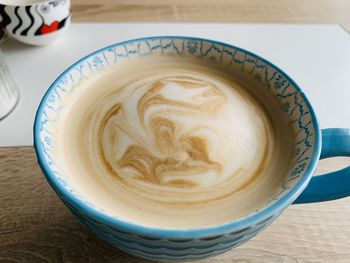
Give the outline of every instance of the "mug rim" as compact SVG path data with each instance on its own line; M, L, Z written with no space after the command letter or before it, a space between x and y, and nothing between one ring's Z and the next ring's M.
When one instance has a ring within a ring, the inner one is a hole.
M79 59L60 74L47 90L41 100L36 113L34 123L34 146L39 165L48 182L61 199L63 198L67 200L80 211L99 221L111 227L115 226L116 228L127 232L164 238L173 238L177 239L196 238L207 236L223 235L239 229L247 228L268 219L281 212L297 198L307 186L315 170L320 157L321 149L321 130L314 110L309 100L297 83L291 77L278 67L271 62L252 52L234 45L214 40L199 37L177 36L152 36L132 39L112 44L97 50ZM256 211L245 216L223 224L194 228L159 228L142 225L124 220L104 213L85 203L70 192L60 183L58 179L52 172L43 155L43 146L40 142L40 120L47 101L48 97L57 86L58 82L75 67L89 58L110 48L119 46L134 42L156 39L170 39L174 40L178 39L185 40L203 41L236 49L247 54L257 58L284 75L287 80L293 85L302 98L309 109L314 129L315 142L313 148L313 153L309 164L307 168L296 184L283 196L270 204Z

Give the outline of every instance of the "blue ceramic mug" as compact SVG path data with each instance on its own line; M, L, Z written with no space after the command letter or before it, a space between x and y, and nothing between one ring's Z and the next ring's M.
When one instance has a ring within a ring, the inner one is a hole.
M112 45L97 51L79 60L60 75L47 91L41 102L36 115L34 127L34 142L39 163L48 181L61 199L78 219L101 238L124 251L133 255L149 259L170 261L195 260L220 254L249 240L274 221L290 204L326 201L345 197L350 194L350 167L328 174L312 177L319 159L337 156L350 156L350 129L320 129L314 112L307 98L297 84L279 68L266 60L246 50L227 44L205 39L185 37L150 37L132 40ZM55 124L60 117L60 112L71 95L78 88L80 83L93 76L100 74L113 65L131 57L148 56L152 55L190 57L222 64L234 74L238 72L260 83L259 88L268 90L279 104L295 130L295 162L289 171L278 193L272 195L262 208L242 218L220 225L202 228L185 229L177 228L160 228L148 227L124 221L117 217L110 215L90 202L71 185L69 179L60 170L60 164L53 153L58 142L53 132Z

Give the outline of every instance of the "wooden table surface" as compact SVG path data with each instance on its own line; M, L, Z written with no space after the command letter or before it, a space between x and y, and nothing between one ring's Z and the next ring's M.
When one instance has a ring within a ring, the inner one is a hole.
M40 170L32 147L19 147L15 148L0 148L0 262L147 262L128 255L109 245L84 228L70 213L60 201L45 180ZM128 21L167 22L248 22L337 23L343 25L346 29L350 30L350 1L346 0L329 1L309 0L280 1L276 0L204 0L200 1L190 0L148 0L144 1L128 0L72 0L73 21L97 22ZM202 262L300 262L350 263L350 197L341 200L317 204L299 205L292 206L267 229L246 244L225 254ZM336 158L322 161L318 168L320 172L335 170L350 164L349 158Z

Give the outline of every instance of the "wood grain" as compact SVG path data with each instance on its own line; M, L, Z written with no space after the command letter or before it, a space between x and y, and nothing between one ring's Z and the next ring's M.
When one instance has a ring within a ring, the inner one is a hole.
M88 22L135 22L139 21L148 22L221 22L256 23L332 23L341 24L350 31L350 1L346 0L265 0L164 0L102 0L98 1L92 0L72 0L73 21Z
M0 148L0 262L127 262L147 262L124 253L106 243L87 230L75 219L61 202L46 181L37 163L33 147L20 147L18 148ZM270 263L291 262L299 263L303 262L324 263L350 262L350 198L318 204L299 205L292 206L266 230L246 244L223 255L202 262L266 262ZM329 167L337 169L350 164L349 158L338 158L334 160L323 161L319 168L320 171L329 171Z

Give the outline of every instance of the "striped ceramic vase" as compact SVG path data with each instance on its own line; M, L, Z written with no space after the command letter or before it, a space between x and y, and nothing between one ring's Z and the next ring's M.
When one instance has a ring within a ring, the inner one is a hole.
M44 45L55 40L69 27L71 15L70 8L70 0L53 0L49 1L33 1L22 1L20 5L14 1L8 1L8 4L0 4L0 25L7 31L8 35L24 43L35 45Z

